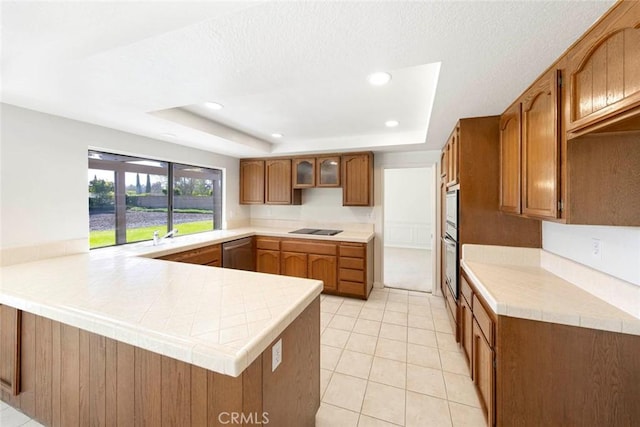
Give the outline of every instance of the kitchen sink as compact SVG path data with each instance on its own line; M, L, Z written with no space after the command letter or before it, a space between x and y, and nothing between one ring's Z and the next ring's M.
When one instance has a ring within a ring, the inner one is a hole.
M301 229L295 230L288 233L295 234L320 235L328 236L332 236L340 233L344 230L321 229L303 228Z

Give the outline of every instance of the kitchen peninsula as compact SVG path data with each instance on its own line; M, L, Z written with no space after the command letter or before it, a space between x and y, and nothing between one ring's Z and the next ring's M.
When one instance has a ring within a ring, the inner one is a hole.
M313 425L320 400L320 303L322 281L171 262L151 258L205 244L218 243L254 234L255 230L233 230L177 238L171 243L156 247L149 242L1 267L2 285L0 291L2 359L0 366L3 400L46 425L86 425L94 421L103 424L139 423L145 425L159 425L165 421L178 425L222 425L234 418L249 424L268 421L274 425Z

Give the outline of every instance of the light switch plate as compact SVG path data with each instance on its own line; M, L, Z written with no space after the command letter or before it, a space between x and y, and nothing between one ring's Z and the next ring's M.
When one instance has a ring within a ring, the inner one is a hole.
M279 339L276 343L272 348L272 372L275 371L282 361L282 339Z

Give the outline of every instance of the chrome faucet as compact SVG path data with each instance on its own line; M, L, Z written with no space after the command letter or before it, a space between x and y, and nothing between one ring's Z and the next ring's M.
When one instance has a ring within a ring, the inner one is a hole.
M163 236L159 238L159 233L156 229L153 234L153 245L155 246L160 244L167 238L173 237L178 233L178 229L173 229L167 233Z

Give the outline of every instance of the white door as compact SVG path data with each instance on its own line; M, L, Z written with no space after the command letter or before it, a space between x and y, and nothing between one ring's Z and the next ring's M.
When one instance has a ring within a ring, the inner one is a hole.
M384 198L383 204L384 216L384 245L383 249L384 259L384 284L387 287L427 292L432 291L432 271L433 267L432 250L432 237L434 233L434 182L432 166L419 168L384 169L383 188Z

